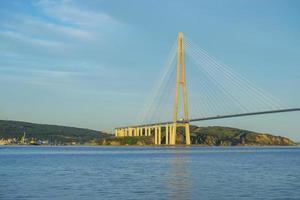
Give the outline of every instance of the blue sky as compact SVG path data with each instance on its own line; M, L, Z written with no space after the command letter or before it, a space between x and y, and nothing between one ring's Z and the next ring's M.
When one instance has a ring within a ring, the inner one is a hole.
M6 119L75 126L110 131L116 126L125 125L135 120L148 95L174 41L178 31L182 31L212 55L233 68L233 69L261 87L268 91L291 107L300 106L299 88L300 84L300 2L285 0L236 0L224 1L218 0L203 1L151 0L67 1L16 1L0 1L0 119ZM204 123L198 125L225 125L288 136L300 141L299 113L287 113L285 114L222 120Z

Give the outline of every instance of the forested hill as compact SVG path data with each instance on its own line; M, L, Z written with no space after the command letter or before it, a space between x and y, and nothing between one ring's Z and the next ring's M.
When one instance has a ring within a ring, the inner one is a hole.
M45 144L56 145L82 144L117 145L153 145L154 141L154 137L145 136L141 137L126 137L116 138L112 135L99 131L87 129L54 125L38 124L25 122L0 120L0 144L18 144L24 142L24 133L26 133L25 138L27 144L33 141L33 143L39 141ZM191 137L191 143L197 145L222 146L236 146L259 145L295 145L295 143L287 137L277 136L265 133L258 133L251 131L234 128L214 126L208 127L199 127L191 125L190 127ZM178 128L178 132L176 140L176 144L184 144L184 131L182 128ZM162 144L165 144L165 133L163 128L162 131Z
M191 126L190 130L191 132L191 139L193 144L200 144L220 146L225 146L248 145L295 145L295 143L290 139L286 137L280 136L276 136L271 134L265 133L259 133L247 130L240 129L227 127L213 126L207 127L203 127Z
M73 143L80 144L89 143L90 141L102 139L111 137L113 135L98 131L87 129L71 127L54 125L40 124L24 122L16 121L0 120L0 140L8 140L6 139L20 141L24 134L25 131L27 140L41 140L46 142L50 144L66 144ZM14 141L11 142L15 143Z

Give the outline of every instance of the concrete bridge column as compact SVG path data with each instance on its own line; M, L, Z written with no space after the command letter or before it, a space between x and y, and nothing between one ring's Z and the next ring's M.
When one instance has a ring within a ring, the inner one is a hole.
M169 145L169 126L167 123L165 127L166 127L166 134L165 138L166 142L166 145Z
M158 126L158 143L160 146L161 142L161 126L162 125Z
M169 128L169 145L172 145L172 141L173 141L172 137L173 133L173 127L170 123Z
M170 142L171 140L170 144L172 145L175 145L176 141L176 131L177 127L175 122L172 126L171 131L172 129L171 137Z
M158 143L158 130L156 125L154 129L155 129L154 132L155 130L154 137L154 142L156 146Z
M134 128L134 136L138 136L138 133L137 128Z
M190 132L189 123L185 123L185 131L186 141L186 145L190 145L191 144L190 139Z
M121 137L122 135L122 128L118 129L116 129L115 132L115 136L117 137Z
M128 136L132 136L132 128L128 128Z

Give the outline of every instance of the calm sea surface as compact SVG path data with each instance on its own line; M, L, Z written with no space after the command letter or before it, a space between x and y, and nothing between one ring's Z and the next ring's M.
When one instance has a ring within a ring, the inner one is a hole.
M0 199L97 199L149 199L153 200L160 199L207 199L211 200L234 199L262 199L266 200L273 199L300 199L300 147L292 147L256 148L250 147L224 148L208 147L175 147L158 148L152 147L66 147L24 146L0 146Z

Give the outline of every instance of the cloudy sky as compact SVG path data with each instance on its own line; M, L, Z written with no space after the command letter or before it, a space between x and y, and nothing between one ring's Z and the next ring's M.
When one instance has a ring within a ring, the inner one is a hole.
M114 127L133 122L144 104L158 74L179 31L183 31L209 53L281 100L291 107L300 106L299 88L300 84L300 1L256 0L206 1L190 0L186 1L168 0L163 1L153 0L142 0L54 1L29 1L16 0L14 1L0 1L0 119L5 119L83 127L100 130L112 131ZM299 113L287 113L285 114L222 120L201 124L204 125L224 125L284 135L300 141Z

